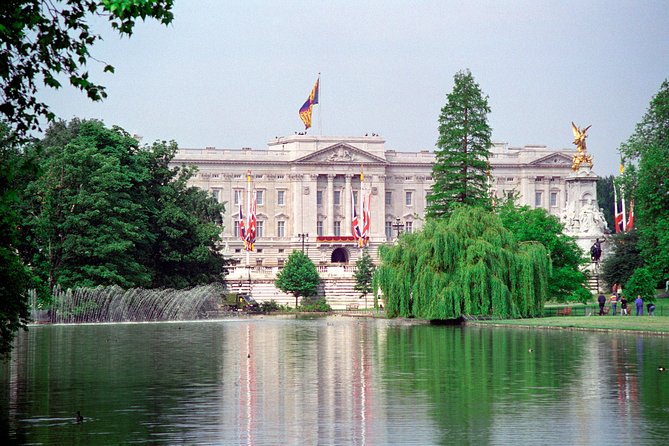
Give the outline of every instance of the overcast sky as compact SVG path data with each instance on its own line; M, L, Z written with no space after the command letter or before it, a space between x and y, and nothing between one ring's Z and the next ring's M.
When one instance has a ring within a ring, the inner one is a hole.
M181 147L264 148L270 139L304 130L297 113L321 72L320 105L315 107L313 134L355 136L373 132L386 138L386 148L402 151L433 150L437 135L437 119L458 70L469 68L489 100L494 141L517 147L540 144L557 149L572 149L571 120L582 128L589 124L588 149L592 154L598 175L617 173L619 145L631 134L663 80L669 76L669 1L393 1L232 1L176 0L174 23L167 28L154 22L140 23L131 39L117 37L103 21L95 26L106 38L92 49L93 56L115 66L116 74L101 73L104 64L90 63L93 80L107 85L108 99L95 105L71 86L42 94L60 118L97 118L143 136L143 141L176 140Z

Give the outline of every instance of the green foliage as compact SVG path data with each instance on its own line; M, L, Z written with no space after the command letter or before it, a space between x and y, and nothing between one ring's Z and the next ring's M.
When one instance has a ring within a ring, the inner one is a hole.
M329 305L324 298L303 298L301 302L299 307L299 311L308 312L328 312L333 311Z
M365 249L362 255L356 263L355 278L356 282L354 286L354 290L359 291L362 298L372 291L372 278L374 273L375 267L369 254L367 249Z
M639 235L638 231L632 231L630 232L617 234L611 237L612 247L609 253L602 263L602 269L601 276L609 288L615 284L620 284L625 291L628 282L636 269L644 267L644 261L638 245Z
M274 300L269 300L271 301L267 301L260 303L260 308L261 312L266 313L276 312L281 310L284 308Z
M510 231L518 242L536 241L545 246L551 256L552 268L548 286L550 298L559 302L570 301L582 301L589 292L584 288L587 278L580 268L587 260L573 238L563 234L563 226L557 217L551 215L543 208L532 209L526 206L520 207L515 207L512 201L508 201L498 208L498 212L504 227Z
M548 279L550 272L550 262L547 250L542 244L534 242L517 243L512 234L504 228L498 216L486 210L472 207L460 207L447 219L430 219L422 231L403 235L396 246L385 246L381 248L381 264L377 270L374 281L382 290L386 304L386 314L390 317L416 317L424 319L452 319L467 315L478 315L498 317L516 317L539 316L548 294Z
M296 307L298 306L298 297L309 297L317 294L320 278L317 269L309 257L299 250L295 250L290 254L284 267L277 276L275 282L275 286L282 291L293 294L296 300Z
M640 268L637 268L632 275L623 289L625 294L631 303L639 294L645 302L653 302L655 299L655 292L657 281L653 276L649 268L644 267Z
M651 101L649 108L641 121L637 125L634 133L621 147L621 152L625 158L625 174L621 182L625 187L626 195L633 197L635 204L635 225L639 234L639 249L652 275L659 279L669 280L669 207L669 83L666 79Z
M137 19L154 18L167 26L172 20L173 0L79 0L57 1L35 0L4 0L0 5L0 40L3 50L0 54L0 86L2 93L0 112L8 121L12 129L20 135L39 128L39 118L44 117L51 121L54 117L47 104L39 100L37 93L41 83L51 88L60 88L62 80L67 78L71 85L85 92L90 99L98 101L106 97L105 87L91 81L86 66L90 60L98 61L90 55L90 48L102 37L91 30L89 20L95 17L106 18L121 35L131 36ZM113 66L105 64L104 72L114 72Z
M22 191L23 214L21 255L52 289L57 285L66 288L117 285L124 287L164 287L181 288L222 280L225 262L217 251L220 229L220 215L224 208L204 192L186 185L192 171L168 168L168 164L176 152L176 144L155 143L152 147L140 148L136 140L120 128L107 129L100 121L74 121L69 125L59 123L51 127L42 143L27 150L41 156L40 173L28 180Z
M609 229L614 230L615 197L614 194L614 176L611 175L606 177L602 177L597 180L597 195L598 207L603 210L604 217Z
M487 95L484 95L468 69L457 73L454 77L453 91L447 95L447 102L442 109L439 119L439 134L432 175L434 180L431 192L428 196L426 212L428 217L448 216L456 203L484 207L489 206L489 197L488 174L492 131L487 121L487 115L490 111Z
M13 340L17 331L21 328L25 329L29 318L27 290L33 285L31 272L23 265L17 253L20 238L18 230L20 219L17 211L18 205L18 196L14 188L24 168L20 155L19 148L11 143L7 126L1 125L0 130L0 359L11 351Z

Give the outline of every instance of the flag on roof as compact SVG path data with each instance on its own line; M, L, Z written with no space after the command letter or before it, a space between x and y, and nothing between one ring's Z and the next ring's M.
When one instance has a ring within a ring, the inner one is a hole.
M300 120L301 119L305 125L305 129L311 128L312 109L314 104L318 104L319 88L319 84L320 76L316 82L307 100L302 106L299 111Z

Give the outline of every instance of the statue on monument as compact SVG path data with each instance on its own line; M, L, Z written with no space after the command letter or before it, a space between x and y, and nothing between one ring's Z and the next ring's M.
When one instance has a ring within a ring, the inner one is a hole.
M577 153L572 159L572 170L577 171L583 163L591 168L593 167L591 156L586 153L586 139L587 137L586 132L592 126L590 125L583 129L578 127L572 122L572 130L574 137L573 145L576 145Z

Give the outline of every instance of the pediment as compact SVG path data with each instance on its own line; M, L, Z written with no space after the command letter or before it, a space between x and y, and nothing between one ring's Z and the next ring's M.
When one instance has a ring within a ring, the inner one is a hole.
M294 163L317 164L372 164L381 163L386 164L386 160L382 158L372 154L346 143L338 143L297 159Z
M569 156L562 153L553 153L542 157L529 163L530 165L555 166L572 166L572 158Z

